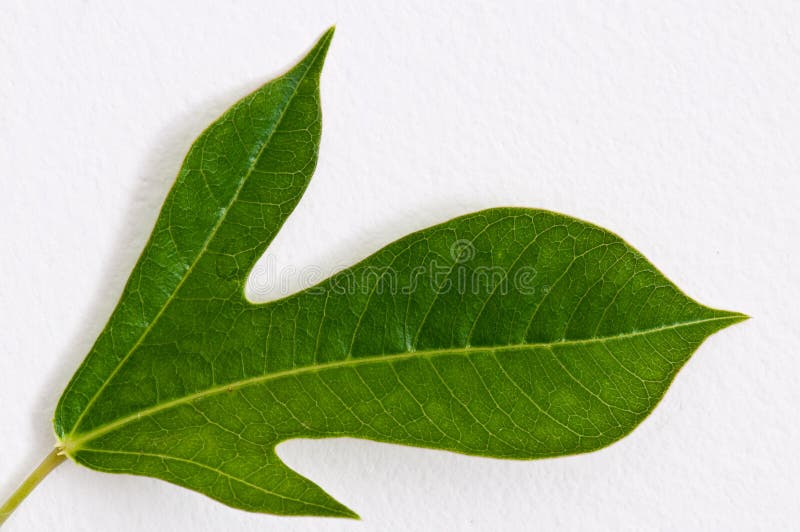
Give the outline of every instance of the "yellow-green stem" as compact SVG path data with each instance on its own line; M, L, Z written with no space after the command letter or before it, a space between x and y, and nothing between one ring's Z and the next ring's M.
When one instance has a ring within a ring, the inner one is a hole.
M66 459L66 457L60 448L55 448L23 482L17 489L0 508L0 527L4 523L17 507L49 473Z

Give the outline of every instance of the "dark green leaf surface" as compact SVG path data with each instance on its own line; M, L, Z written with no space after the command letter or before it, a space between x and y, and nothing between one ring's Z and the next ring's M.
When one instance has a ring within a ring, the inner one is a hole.
M55 429L68 456L96 470L153 476L196 490L236 508L277 514L355 516L310 481L283 465L273 449L287 439L348 436L504 458L530 459L593 451L625 436L652 411L683 364L706 337L745 316L704 307L682 293L637 252L613 233L569 217L541 210L501 208L474 213L407 236L313 288L275 302L255 305L245 299L244 286L248 273L300 199L315 167L320 135L319 76L331 36L330 30L295 68L240 101L199 137L189 154L110 321L64 393L56 410Z

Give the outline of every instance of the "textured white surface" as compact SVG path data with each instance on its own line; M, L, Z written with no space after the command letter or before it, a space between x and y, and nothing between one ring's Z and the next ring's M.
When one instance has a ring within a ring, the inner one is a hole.
M54 443L50 422L56 400L110 313L186 150L195 136L228 105L293 62L331 22L339 25L322 79L324 127L319 167L306 196L269 251L276 268L314 264L324 271L351 263L412 230L476 209L500 205L542 207L584 218L621 234L682 288L705 304L749 313L754 319L715 335L700 348L651 417L627 439L595 454L533 462L498 461L348 439L288 442L279 448L286 460L361 514L363 522L274 517L234 511L192 492L152 479L101 474L67 463L48 477L8 522L9 531L156 530L766 530L797 529L800 511L796 490L800 471L800 337L800 251L800 5L796 2L463 2L236 1L55 2L20 0L0 3L0 279L0 498L8 494ZM270 297L255 285L253 298Z

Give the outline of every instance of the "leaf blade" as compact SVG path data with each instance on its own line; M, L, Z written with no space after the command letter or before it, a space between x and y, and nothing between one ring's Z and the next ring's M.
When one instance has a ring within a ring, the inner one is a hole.
M146 333L121 344L127 351L102 355L103 334L61 399L55 425L67 455L96 470L157 477L195 490L236 508L281 514L356 517L352 512L312 482L286 466L275 453L276 444L293 438L354 437L488 456L527 459L587 452L601 448L628 434L652 411L683 364L707 336L746 317L704 307L684 294L639 253L613 233L583 221L543 210L500 208L478 212L408 235L315 287L272 303L254 306L242 295L246 274L274 236L304 190L316 160L319 137L318 77L330 31L298 65L307 65L307 106L300 106L284 141L259 143L255 164L243 149L219 180L239 176L227 190L234 203L215 220L190 218L180 230L196 231L205 245L171 292L156 282L155 302L166 293L154 321L146 319ZM239 164L266 165L260 181L244 179ZM274 169L288 163L300 180L284 179ZM266 110L278 130L281 105ZM177 262L155 262L168 278ZM169 197L160 217L173 225ZM104 334L125 321L114 313ZM277 90L272 81L254 94ZM204 201L181 200L186 209ZM263 205L280 207L267 216ZM141 278L135 269L129 285ZM303 80L285 86L297 90ZM203 134L194 146L208 142Z

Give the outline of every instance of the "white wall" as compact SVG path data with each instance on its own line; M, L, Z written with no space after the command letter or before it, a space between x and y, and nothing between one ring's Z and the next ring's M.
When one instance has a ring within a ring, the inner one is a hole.
M100 331L150 230L161 203L191 140L230 103L294 62L329 24L338 25L322 81L324 128L319 168L307 194L270 250L279 266L317 264L323 269L351 263L405 233L475 209L499 205L542 207L586 219L621 234L683 289L705 304L749 313L755 318L714 336L700 348L653 415L626 440L594 454L535 462L500 461L354 440L294 441L280 446L284 459L361 514L363 522L274 517L235 511L189 491L153 479L105 475L67 463L53 473L8 522L8 530L630 530L781 530L798 526L800 370L798 244L800 208L800 3L792 1L496 2L199 1L75 2L9 0L0 3L0 493L3 498L53 445L50 417L60 392Z

